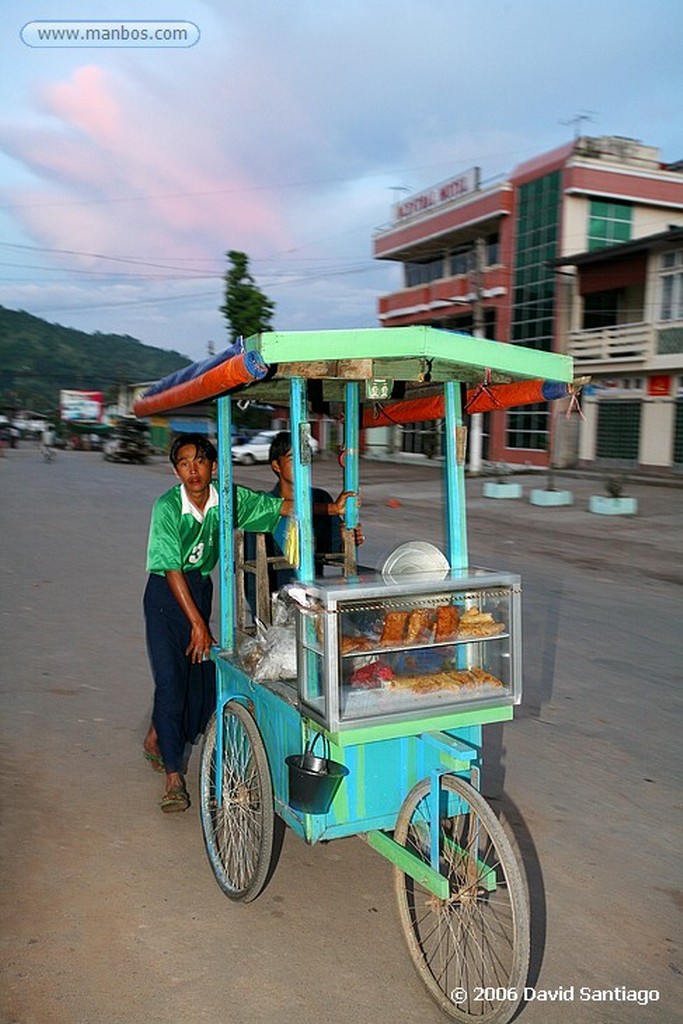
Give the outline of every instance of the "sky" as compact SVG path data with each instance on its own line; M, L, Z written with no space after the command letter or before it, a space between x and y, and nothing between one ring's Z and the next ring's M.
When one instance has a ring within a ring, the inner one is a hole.
M662 161L683 159L683 4L678 0L467 0L133 0L4 0L0 48L0 304L84 331L123 334L196 360L228 344L227 324L221 314L228 249L245 251L258 286L276 303L274 326L284 331L377 326L377 297L400 286L399 266L371 259L373 231L390 223L394 202L477 165L485 182L510 173L517 164L581 135L624 135L660 149ZM38 30L86 29L104 21L131 32L184 28L186 45L105 44L45 45Z

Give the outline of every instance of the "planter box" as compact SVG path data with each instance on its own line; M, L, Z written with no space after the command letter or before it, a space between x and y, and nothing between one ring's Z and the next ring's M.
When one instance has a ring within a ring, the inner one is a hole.
M573 496L572 492L565 490L534 489L530 492L529 499L531 504L539 506L564 506L573 504Z
M637 499L625 497L616 498L597 495L589 496L589 511L597 514L606 515L633 515L637 513L638 509L638 504Z
M494 481L486 481L483 486L483 496L488 498L509 499L516 499L522 497L522 485L518 483L505 483Z

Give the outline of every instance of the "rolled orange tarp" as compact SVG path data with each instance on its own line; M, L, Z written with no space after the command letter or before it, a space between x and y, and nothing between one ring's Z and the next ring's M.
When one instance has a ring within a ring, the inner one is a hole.
M491 386L481 386L467 391L465 413L471 414L554 400L569 395L568 385L538 379ZM445 399L443 395L428 398L403 400L387 406L379 404L363 410L362 428L366 428L445 418Z
M269 369L256 351L249 351L232 357L193 378L152 394L145 393L134 403L133 410L136 416L144 417L209 400L221 394L264 377Z

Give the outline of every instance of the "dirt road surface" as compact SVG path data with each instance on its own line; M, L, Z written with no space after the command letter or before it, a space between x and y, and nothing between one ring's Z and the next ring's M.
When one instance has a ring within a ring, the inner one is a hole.
M3 585L0 600L0 655L2 671L2 946L1 1024L199 1024L203 1022L329 1024L445 1021L414 975L395 912L391 869L356 838L308 848L289 834L274 878L258 901L246 907L226 900L213 879L203 848L196 801L185 815L159 813L160 782L140 756L152 698L140 612L147 524L152 500L173 481L162 459L145 467L109 465L96 453L63 452L49 465L26 447L0 461ZM636 485L642 513L633 521L603 522L585 511L585 496L595 483L577 478L566 483L577 491L576 506L566 510L533 510L523 502L485 501L479 480L469 482L472 562L522 572L525 586L525 701L514 722L488 733L486 789L500 815L511 825L525 865L532 903L533 960L522 1024L671 1024L681 1020L680 875L680 576L682 490ZM365 465L363 519L368 541L363 560L375 561L403 538L440 539L437 470ZM270 487L268 468L240 469L240 482ZM315 480L336 489L338 469L316 462ZM196 794L197 753L193 755L189 782Z

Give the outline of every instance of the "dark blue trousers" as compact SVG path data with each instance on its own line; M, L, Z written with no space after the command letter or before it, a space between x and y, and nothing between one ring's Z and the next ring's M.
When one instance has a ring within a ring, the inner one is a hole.
M186 745L194 742L204 730L215 707L215 666L210 660L194 665L185 652L190 641L191 629L190 624L169 587L165 577L149 574L143 600L148 655L155 686L152 720L158 736L159 747L168 772L183 772ZM211 613L213 588L211 578L194 571L185 574L193 599L208 625Z

